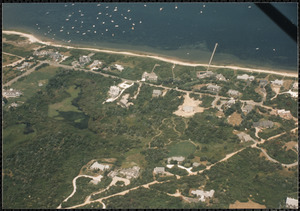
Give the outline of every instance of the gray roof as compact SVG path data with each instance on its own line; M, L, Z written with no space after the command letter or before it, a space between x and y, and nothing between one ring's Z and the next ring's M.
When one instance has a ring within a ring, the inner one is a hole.
M262 120L264 121L254 122L253 121L253 126L256 127L271 128L272 128L274 124L272 121L266 120Z
M162 91L160 90L153 90L153 95L158 96L162 94Z

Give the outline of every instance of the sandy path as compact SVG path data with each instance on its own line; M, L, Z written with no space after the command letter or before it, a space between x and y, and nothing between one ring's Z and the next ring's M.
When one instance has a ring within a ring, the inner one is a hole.
M34 35L23 33L15 31L2 31L2 33L7 34L14 34L22 36L28 38L30 42L37 42L46 45L50 45L56 47L62 47L72 49L90 50L91 51L101 52L114 54L118 54L132 56L148 58L150 58L162 61L179 65L195 67L200 66L204 67L208 67L208 64L198 64L180 61L180 60L166 58L154 55L142 54L121 51L103 50L91 48L76 47L65 45L61 45L55 44L51 42L46 42L42 41L34 36ZM216 65L210 65L210 67L219 68L224 68L236 70L240 70L252 72L258 72L267 73L286 76L293 77L298 77L298 73L284 72L285 71L279 72L269 70L250 68L240 67L236 66Z
M258 203L252 202L254 201L249 200L248 202L241 202L237 201L233 204L230 204L229 207L231 209L264 209L267 207L264 205L262 205Z
M48 63L46 62L40 62L39 64L28 70L24 73L23 74L18 76L14 78L10 81L3 85L3 87L7 86L11 86L11 84L12 84L18 80L19 79L32 73L36 68L45 63Z
M184 100L183 104L178 106L178 110L172 113L178 116L185 117L190 117L194 115L196 113L200 113L204 111L206 109L202 107L198 107L200 106L198 105L202 103L202 101L191 99L188 93L184 96ZM193 111L189 112L182 111L185 106L191 106L193 107Z

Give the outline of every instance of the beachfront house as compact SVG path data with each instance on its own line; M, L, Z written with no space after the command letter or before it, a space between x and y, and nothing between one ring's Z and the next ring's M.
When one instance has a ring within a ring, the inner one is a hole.
M102 63L102 62L98 60L94 60L92 64L89 66L91 69L92 70L97 70L101 67Z
M216 76L216 80L221 81L226 81L226 78L221 74L217 74Z
M268 80L262 79L259 81L259 86L262 88L266 86L268 84Z
M209 199L213 197L215 191L213 189L209 191L197 190L193 190L192 189L191 194L197 195L195 196L199 197L199 200L203 202L207 199Z
M124 68L123 66L118 64L114 64L113 67L114 68L121 72L125 69Z
M216 74L211 71L206 71L204 72L200 71L198 72L197 73L197 77L200 79L211 77L212 77Z
M249 76L248 74L244 74L242 75L238 75L237 78L239 80L246 80L253 81L255 79L254 76Z
M298 89L298 82L294 82L293 87L292 85L292 89Z
M283 80L279 80L277 79L273 81L270 82L274 85L277 86L283 86Z
M142 76L142 77L141 81L145 81L156 82L158 78L158 76L153 72L150 73L144 72Z
M82 65L89 63L91 60L92 59L88 56L80 56L79 59L79 63Z

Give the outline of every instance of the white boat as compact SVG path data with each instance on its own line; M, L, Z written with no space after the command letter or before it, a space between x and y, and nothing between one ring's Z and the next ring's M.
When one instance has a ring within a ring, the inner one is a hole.
M72 29L74 29L74 26L72 26Z
M96 33L96 31L93 32Z
M97 14L101 15L103 13L100 12Z
M142 22L143 21L139 21L140 25Z
M82 33L82 35L86 35L86 33Z
M116 28L120 26L119 25L115 25Z
M105 24L105 22L102 22L102 24Z
M66 19L66 21L69 21L69 19Z
M177 5L176 7L175 5L175 9L178 9Z
M96 25L93 25L93 29L95 26Z
M84 14L81 14L81 16L84 16Z
M127 10L127 12L130 12L132 10Z
M97 4L97 8L98 7L102 4Z
M160 8L160 11L164 10L162 9L164 8Z
M111 20L112 23L114 23L114 20Z
M106 33L108 30L109 29L106 29Z
M98 20L100 18L97 17L96 19Z
M60 32L63 32L63 30L60 30Z
M135 23L132 23L133 26L135 26Z
M145 7L147 7L146 3L144 6Z

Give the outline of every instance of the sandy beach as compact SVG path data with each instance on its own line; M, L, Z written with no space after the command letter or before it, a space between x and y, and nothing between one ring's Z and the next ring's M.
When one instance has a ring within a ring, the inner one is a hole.
M139 57L150 58L166 62L171 63L178 65L196 67L207 67L208 65L209 64L205 64L191 63L182 61L175 59L171 59L159 56L145 54L135 53L123 51L117 51L101 49L90 48L82 47L75 47L68 45L62 45L56 44L53 42L46 42L39 39L33 35L15 31L2 31L3 34L10 34L19 35L23 37L28 38L31 43L37 42L38 43L55 47L61 47L71 49L76 49L87 50L96 52L100 52L112 54L118 54L132 56ZM298 73L286 72L283 71L281 72L269 70L260 69L252 68L248 68L235 66L210 65L211 68L225 68L235 70L239 70L251 72L255 72L266 73L284 76L291 77L298 77Z

